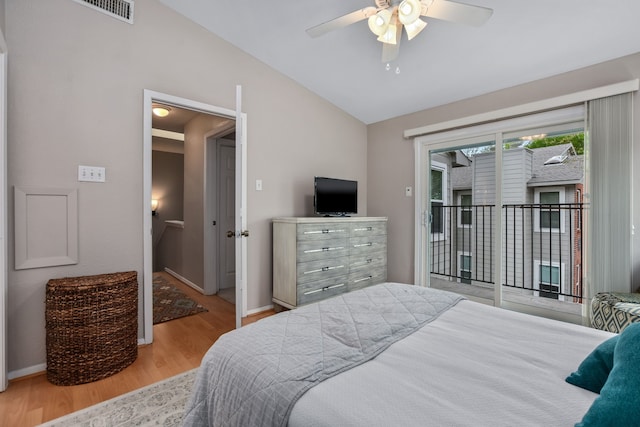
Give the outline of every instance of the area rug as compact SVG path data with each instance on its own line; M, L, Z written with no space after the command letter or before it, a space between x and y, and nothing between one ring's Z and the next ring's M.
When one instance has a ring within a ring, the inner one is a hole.
M114 398L42 424L41 427L94 427L155 426L176 427L181 425L184 409L191 392L197 368L181 374Z
M183 317L199 313L208 311L207 309L190 298L182 291L173 285L166 279L160 275L154 275L153 282L153 324L157 324Z

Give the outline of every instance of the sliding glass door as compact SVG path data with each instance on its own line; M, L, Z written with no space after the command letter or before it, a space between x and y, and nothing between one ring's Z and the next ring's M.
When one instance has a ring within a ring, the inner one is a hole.
M417 138L416 147L420 160L421 231L416 249L421 263L418 271L423 285L454 291L497 306L511 306L523 311L540 312L549 310L551 317L579 319L582 313L584 261L582 246L584 175L584 112L582 106L569 109Z
M494 300L495 263L497 243L495 229L497 219L494 162L496 144L493 134L466 139L459 139L448 141L445 147L432 149L424 156L425 172L429 179L429 184L426 188L430 190L428 212L425 216L425 225L428 230L428 258L427 265L431 287L450 290L488 300Z

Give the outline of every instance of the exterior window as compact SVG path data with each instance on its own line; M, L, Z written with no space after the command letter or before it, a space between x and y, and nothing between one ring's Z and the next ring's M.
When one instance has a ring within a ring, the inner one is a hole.
M576 226L576 230L580 230L582 225L582 219L581 210L579 209L577 210L576 211L576 221L575 219ZM576 192L576 201L574 202L581 204L582 202L582 194L581 189L577 189Z
M471 284L472 270L472 255L461 254L459 257L459 266L460 264L459 271L460 269L459 275L461 283Z
M464 227L471 227L473 219L472 202L472 194L461 194L459 197L459 226Z
M560 290L560 267L540 264L539 269L539 296L547 298L558 299Z
M446 239L447 216L445 213L445 206L447 203L447 164L432 161L430 173L430 204L431 232L431 241L440 241Z
M559 204L559 192L540 192L540 204L542 205L540 215L540 229L552 229L559 230L560 226L560 212L553 207L543 206L546 205L555 205Z
M535 190L535 203L539 205L535 212L535 231L540 232L559 232L564 233L565 213L566 209L562 206L565 202L565 193L563 187L543 187Z
M443 170L433 169L431 171L431 207L432 213L431 232L434 234L444 233L443 190Z

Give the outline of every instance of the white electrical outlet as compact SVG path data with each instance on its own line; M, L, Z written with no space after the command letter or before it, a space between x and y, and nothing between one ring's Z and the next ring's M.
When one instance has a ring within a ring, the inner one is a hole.
M105 174L106 172L104 167L86 166L78 165L78 181L89 182L105 182L106 178Z

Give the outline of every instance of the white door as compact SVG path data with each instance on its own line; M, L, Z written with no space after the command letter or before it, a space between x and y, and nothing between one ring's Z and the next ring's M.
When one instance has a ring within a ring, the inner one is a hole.
M235 246L236 242L233 237L235 228L235 157L235 147L224 142L219 145L218 166L218 198L220 229L223 232L219 234L219 246L218 250L219 256L219 289L223 289L234 288L236 279L235 252Z
M246 287L247 283L247 244L249 233L247 229L247 213L246 209L247 203L246 197L247 191L246 166L247 154L247 119L246 114L242 113L242 88L239 84L236 88L236 142L235 207L235 232L236 242L235 246L236 280L236 328L240 328L242 316L246 313L247 309Z

